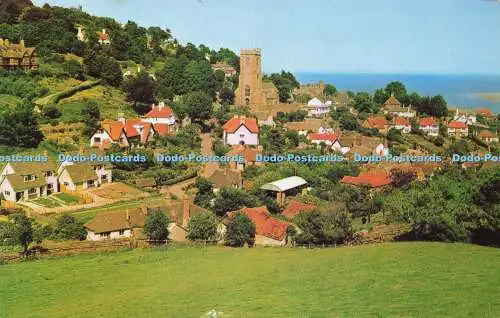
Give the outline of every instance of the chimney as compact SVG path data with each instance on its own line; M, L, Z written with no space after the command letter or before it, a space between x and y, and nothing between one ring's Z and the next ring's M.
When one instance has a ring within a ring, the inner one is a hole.
M126 123L126 119L125 118L124 113L119 113L118 116L118 122L123 123L121 124L125 124Z
M20 42L21 47L24 48L25 46L25 44L24 39L21 39Z
M158 105L160 109L161 109L165 107L165 103L163 101L158 104L160 105Z
M185 197L183 200L183 221L182 226L185 228L187 228L190 218L190 205L188 197Z

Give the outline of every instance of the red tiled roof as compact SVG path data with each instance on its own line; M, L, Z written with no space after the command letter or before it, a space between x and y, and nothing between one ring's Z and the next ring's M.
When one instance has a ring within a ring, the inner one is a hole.
M233 145L231 150L227 153L230 156L236 155L240 155L244 157L245 162L254 162L256 161L256 157L258 154L262 154L262 149L257 148L253 148L242 145Z
M161 136L163 136L168 135L169 131L169 128L167 124L155 124L153 125L156 132Z
M145 143L147 142L150 135L150 132L153 128L152 134L154 134L154 129L152 124L148 122L144 122L146 123L143 123L144 127L143 132L141 136L141 143Z
M165 106L164 107L158 106L154 106L151 111L148 112L145 116L145 117L154 118L167 118L173 116L173 111L171 107Z
M391 183L391 179L387 172L383 170L377 169L372 169L371 171L365 172L360 173L358 177L350 176L345 176L342 180L343 183L355 185L365 185L373 187L379 187L387 185Z
M450 128L461 129L467 128L467 127L466 123L458 121L452 121L448 123L448 127Z
M408 118L400 117L396 117L394 120L395 125L408 126L410 126L410 122L409 122Z
M337 140L337 136L335 134L327 133L312 133L307 136L308 139L319 141L333 141Z
M241 125L245 125L245 126L250 132L254 133L258 133L259 131L259 127L256 119L254 118L233 118L227 122L223 125L223 129L228 133L234 133Z
M127 137L135 137L140 135L139 131L133 126L136 125L140 123L140 121L129 119L130 120L126 120L124 127Z
M119 122L106 121L102 123L102 127L110 136L113 141L119 141L121 135L123 130L123 125Z
M387 120L383 117L370 117L366 119L368 124L371 128L381 129L384 129L388 124Z
M476 113L484 117L493 117L494 115L492 111L486 108L480 108L476 110Z
M292 200L290 203L282 213L285 217L292 218L299 214L313 211L316 207L315 205L309 204L305 204L301 202L296 200Z
M428 118L423 118L419 120L419 126L436 126L437 124L436 120L432 117L426 117Z
M265 206L250 208L243 208L238 211L245 215L255 223L256 227L256 234L260 235L280 241L285 238L289 223L272 217L269 214L269 212ZM233 212L228 212L228 217L230 218L234 217L234 216L237 211Z

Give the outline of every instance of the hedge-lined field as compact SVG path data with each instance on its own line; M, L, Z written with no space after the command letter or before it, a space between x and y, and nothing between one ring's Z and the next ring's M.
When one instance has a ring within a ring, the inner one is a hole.
M167 249L150 249L83 255L0 266L0 312L7 317L164 317L201 317L212 309L223 313L229 317L495 317L500 311L500 270L500 250L464 244L422 243L395 243L377 245L319 250L276 248L234 249L218 247L171 247Z

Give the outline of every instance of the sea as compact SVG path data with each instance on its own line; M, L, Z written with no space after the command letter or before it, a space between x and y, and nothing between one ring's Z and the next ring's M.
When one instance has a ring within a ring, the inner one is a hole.
M384 88L390 81L399 81L403 83L409 92L414 92L424 96L428 95L432 96L440 94L445 98L449 106L470 109L485 107L490 109L496 113L500 113L500 101L489 101L480 97L477 93L500 93L500 74L496 75L468 75L422 74L377 74L371 73L367 74L357 73L324 73L298 72L294 74L298 81L302 84L316 83L322 81L329 84L333 84L339 91L350 91L357 92L361 91L372 92L379 88Z

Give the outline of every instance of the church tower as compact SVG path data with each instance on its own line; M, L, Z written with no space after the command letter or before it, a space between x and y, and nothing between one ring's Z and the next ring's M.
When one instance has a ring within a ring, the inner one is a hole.
M261 53L260 49L242 49L240 52L240 71L238 88L236 91L236 105L256 106L266 104L262 92L262 83L261 60Z

